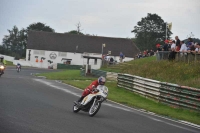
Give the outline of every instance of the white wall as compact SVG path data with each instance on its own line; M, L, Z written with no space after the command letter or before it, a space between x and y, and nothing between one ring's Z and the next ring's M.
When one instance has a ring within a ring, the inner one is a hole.
M55 67L57 63L61 63L65 62L60 60L62 60L62 58L72 59L71 64L72 65L83 65L87 64L87 59L86 59L82 57L83 55L88 56L97 57L101 57L101 54L89 53L83 53L85 54L78 53L62 52L66 54L66 56L59 56L59 52L57 51L42 51L30 49L27 49L26 54L26 60L28 63L29 64L34 67L47 68L49 67L47 66L53 65L55 70L56 69L58 69ZM101 65L101 60L99 59L97 60L97 64L94 64L94 59L90 59L89 61L89 65L91 65L92 69L99 69ZM56 58L54 59L50 58L50 56L53 52L55 56L56 54ZM29 50L31 50L30 55L31 53L30 60L31 61L28 61ZM43 57L46 59L41 63L40 61L42 56ZM38 56L38 62L36 62L36 60L35 56ZM50 60L54 62L51 64L47 61ZM36 51L38 52L33 52Z
M14 58L14 57L9 56L0 54L0 57L3 56L5 60L13 62Z

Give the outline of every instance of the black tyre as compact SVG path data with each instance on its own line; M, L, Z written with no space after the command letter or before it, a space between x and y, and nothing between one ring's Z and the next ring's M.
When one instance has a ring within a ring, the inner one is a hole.
M101 103L100 102L96 102L94 105L94 106L91 107L89 111L89 116L93 117L99 110L101 106Z

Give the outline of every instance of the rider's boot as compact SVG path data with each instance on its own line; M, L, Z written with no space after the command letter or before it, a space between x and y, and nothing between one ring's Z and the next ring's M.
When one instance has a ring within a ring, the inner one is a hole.
M83 100L84 96L82 96L76 101L73 102L79 106L81 106L81 101Z

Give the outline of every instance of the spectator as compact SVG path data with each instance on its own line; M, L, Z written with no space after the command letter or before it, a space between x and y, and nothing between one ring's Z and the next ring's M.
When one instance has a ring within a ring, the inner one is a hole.
M146 52L147 50L147 56L150 56L150 52L147 48Z
M162 51L168 51L168 45L169 41L167 40L163 41L165 42L163 46ZM168 57L168 52L163 52L162 54L162 58L165 59L169 58Z
M192 45L194 45L194 43L192 39L193 38L188 38L187 49L190 53Z
M109 54L107 54L106 59L107 63L108 62L110 61L110 57Z
M175 55L176 45L174 40L172 41L170 41L171 47L171 51L169 55L169 59L168 57L169 60L174 60L175 59Z
M114 60L113 57L111 57L109 62L110 66L112 64L114 64Z
M191 52L198 52L199 50L199 44L197 43L196 42L194 46L193 44L190 48Z
M121 51L119 57L120 55L120 60L119 58L120 62L122 62L124 58L124 55Z
M147 51L145 49L143 55L144 53L144 57L145 57L149 56L147 55Z
M163 49L161 50L165 51L168 51L168 45L169 41L167 40L163 41L166 43L163 45Z
M140 52L138 56L138 58L142 58L142 53Z
M154 51L152 49L150 52L150 56L153 56L154 55Z
M181 47L180 41L177 35L176 37L175 35L176 45L175 51L179 51Z
M156 44L157 52L161 51L160 45L161 46L160 44Z
M195 52L198 53L200 53L200 43L197 43L196 46Z
M185 41L181 41L181 43L180 41L181 47L179 51L182 52L187 52L187 47L185 43L183 42Z

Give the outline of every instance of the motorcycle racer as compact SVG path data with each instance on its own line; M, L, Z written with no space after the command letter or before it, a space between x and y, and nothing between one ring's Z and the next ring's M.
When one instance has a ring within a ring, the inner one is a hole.
M84 98L85 97L94 91L95 88L99 85L104 85L106 81L105 77L101 76L96 80L94 81L86 88L84 90L81 97L78 99L77 103L80 103Z

